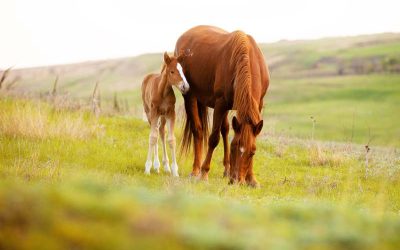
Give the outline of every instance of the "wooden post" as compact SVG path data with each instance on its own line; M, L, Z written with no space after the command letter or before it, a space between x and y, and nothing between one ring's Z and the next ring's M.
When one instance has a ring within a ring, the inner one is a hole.
M92 110L96 117L97 119L99 116L101 111L100 106L100 96L98 92L98 80L95 85L95 87L92 96Z
M10 72L12 68L13 67L11 67L7 68L4 72L3 70L3 73L0 79L0 91L2 88L3 84L8 76L8 75Z
M117 94L118 93L114 92L113 107L114 111L120 112L121 109L120 108L119 103L117 98Z
M51 93L51 94L53 98L57 95L57 86L59 78L59 76L57 75L53 84L53 89Z

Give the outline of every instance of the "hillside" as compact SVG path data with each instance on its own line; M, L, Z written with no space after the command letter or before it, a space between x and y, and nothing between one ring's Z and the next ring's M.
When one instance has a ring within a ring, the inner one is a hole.
M352 37L326 38L317 40L295 41L282 41L270 44L260 44L271 71L271 86L265 101L264 116L268 133L281 133L295 137L310 138L312 123L310 116L316 119L315 134L317 139L363 143L370 141L372 145L389 146L400 146L399 112L400 92L400 34L387 33ZM151 72L157 72L160 68L162 58L161 54L148 54L137 57L36 68L12 70L7 79L10 83L16 81L12 86L14 92L41 95L52 91L54 82L58 75L57 92L75 100L79 99L85 103L92 94L95 83L99 82L103 112L108 113L117 102L119 112L132 115L136 117L142 117L142 111L139 87L144 76ZM178 102L182 101L178 92Z

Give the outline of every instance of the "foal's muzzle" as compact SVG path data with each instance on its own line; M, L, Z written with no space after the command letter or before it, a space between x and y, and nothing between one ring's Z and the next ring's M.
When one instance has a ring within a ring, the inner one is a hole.
M178 88L182 94L185 94L189 91L190 87L188 83L184 81L182 81L178 86Z

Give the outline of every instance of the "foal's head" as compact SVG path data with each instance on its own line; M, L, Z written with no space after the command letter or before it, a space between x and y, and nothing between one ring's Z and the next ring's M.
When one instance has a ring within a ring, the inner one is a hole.
M258 184L252 175L248 175L248 171L252 171L253 163L253 157L256 151L256 136L260 133L263 126L263 122L261 119L256 125L249 121L240 121L235 117L233 117L232 122L232 126L234 130L234 137L231 143L231 156L230 162L231 166L230 175L230 183L238 182L241 183L248 182L246 183L253 186L257 186Z
M174 56L170 57L166 51L164 54L164 58L165 66L164 73L167 79L167 83L172 86L174 86L179 89L182 94L186 94L189 90L189 85L185 77L181 64L182 61L184 56L182 55L175 57Z

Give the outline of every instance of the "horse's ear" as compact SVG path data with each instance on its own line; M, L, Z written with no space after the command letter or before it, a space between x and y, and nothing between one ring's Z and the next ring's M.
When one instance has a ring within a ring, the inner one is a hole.
M167 52L165 52L164 55L164 61L167 65L171 62L171 58L169 56Z
M177 58L178 63L182 63L184 58L184 55L182 54L180 54Z
M257 135L261 132L263 125L263 120L261 120L257 125L253 127L253 131L255 135Z
M240 132L241 126L241 125L237 119L235 115L232 119L232 126L235 132L238 133Z

